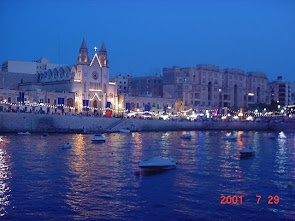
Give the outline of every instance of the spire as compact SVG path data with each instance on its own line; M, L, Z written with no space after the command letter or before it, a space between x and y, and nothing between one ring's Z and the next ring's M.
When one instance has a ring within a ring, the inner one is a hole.
M106 52L106 50L105 46L104 41L102 41L102 45L101 46L100 51Z
M83 38L83 39L80 49L87 49L86 43L84 37Z
M77 64L89 64L88 50L86 44L84 37L81 45L81 46L79 50L79 56L78 54Z
M103 41L99 52L99 60L102 68L103 67L109 67L108 64L107 52L105 46L104 42Z

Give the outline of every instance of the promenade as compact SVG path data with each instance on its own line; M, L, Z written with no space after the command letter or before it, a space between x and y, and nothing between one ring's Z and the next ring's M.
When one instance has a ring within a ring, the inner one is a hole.
M264 130L283 131L291 131L295 130L295 122L277 122L273 121L265 122L231 121L175 121L155 120L139 119L133 118L129 119L100 117L86 116L54 115L30 113L22 113L0 112L0 132L5 133L12 133L22 131L27 131L35 133L41 132L64 133L88 133L111 132L115 132L121 129L128 129L132 131L160 131L183 130L253 130L260 131Z

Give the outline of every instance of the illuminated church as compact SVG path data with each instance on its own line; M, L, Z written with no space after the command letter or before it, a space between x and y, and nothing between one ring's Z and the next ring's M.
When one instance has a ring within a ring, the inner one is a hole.
M36 74L29 74L14 73L15 85L11 84L16 88L6 88L11 90L6 93L15 93L16 95L11 95L11 103L19 102L42 103L47 107L47 112L52 111L52 108L57 109L64 109L67 113L67 108L78 112L84 111L97 112L105 110L107 108L117 110L118 99L117 94L117 87L115 82L109 82L109 65L106 48L104 42L102 43L99 51L97 52L98 48L94 47L94 55L90 60L89 55L85 40L83 39L79 52L76 65L57 67L50 69L44 70ZM2 100L7 99L9 100L9 95L4 94ZM8 77L13 75L8 73L7 72L7 81L12 81ZM19 89L14 92L10 89ZM31 77L35 75L35 79ZM22 95L17 95L22 93Z

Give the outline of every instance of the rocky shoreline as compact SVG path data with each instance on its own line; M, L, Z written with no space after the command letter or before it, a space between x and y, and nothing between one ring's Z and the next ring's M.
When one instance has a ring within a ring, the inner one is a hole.
M174 121L154 120L132 119L111 118L99 117L78 116L60 115L35 114L33 113L18 113L0 112L0 133L13 133L21 131L27 131L35 133L49 132L50 133L87 133L116 132L122 129L128 129L132 131L161 131L184 130L239 130L248 131L252 130L259 131L295 131L295 123L256 122L235 122L213 121L199 121L195 122L187 121Z

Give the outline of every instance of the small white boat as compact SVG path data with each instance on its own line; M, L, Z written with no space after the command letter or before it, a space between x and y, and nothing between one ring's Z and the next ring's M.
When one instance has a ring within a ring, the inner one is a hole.
M280 132L279 134L279 138L282 139L286 139L288 137L283 133L285 132Z
M30 134L27 130L26 132L18 132L18 135L31 135L31 132Z
M223 136L222 139L225 140L237 140L237 136L235 135L231 135L233 136Z
M100 134L96 135L94 135L91 139L91 141L96 142L105 142L105 138Z
M128 129L120 129L119 132L124 133L129 133L132 132Z
M187 133L185 134L184 134L180 137L183 139L191 139L191 135Z
M70 143L65 144L61 145L62 149L68 149L72 147Z
M240 158L245 158L253 156L255 154L254 150L253 150L249 148L245 148L241 150L240 151Z
M4 141L1 136L0 138L0 142Z
M245 132L241 134L241 137L249 137L249 134L246 132Z
M165 170L172 169L176 168L176 163L172 158L164 159L162 157L158 156L150 159L151 160L144 161L138 164L140 168L144 170L145 171L154 171Z

